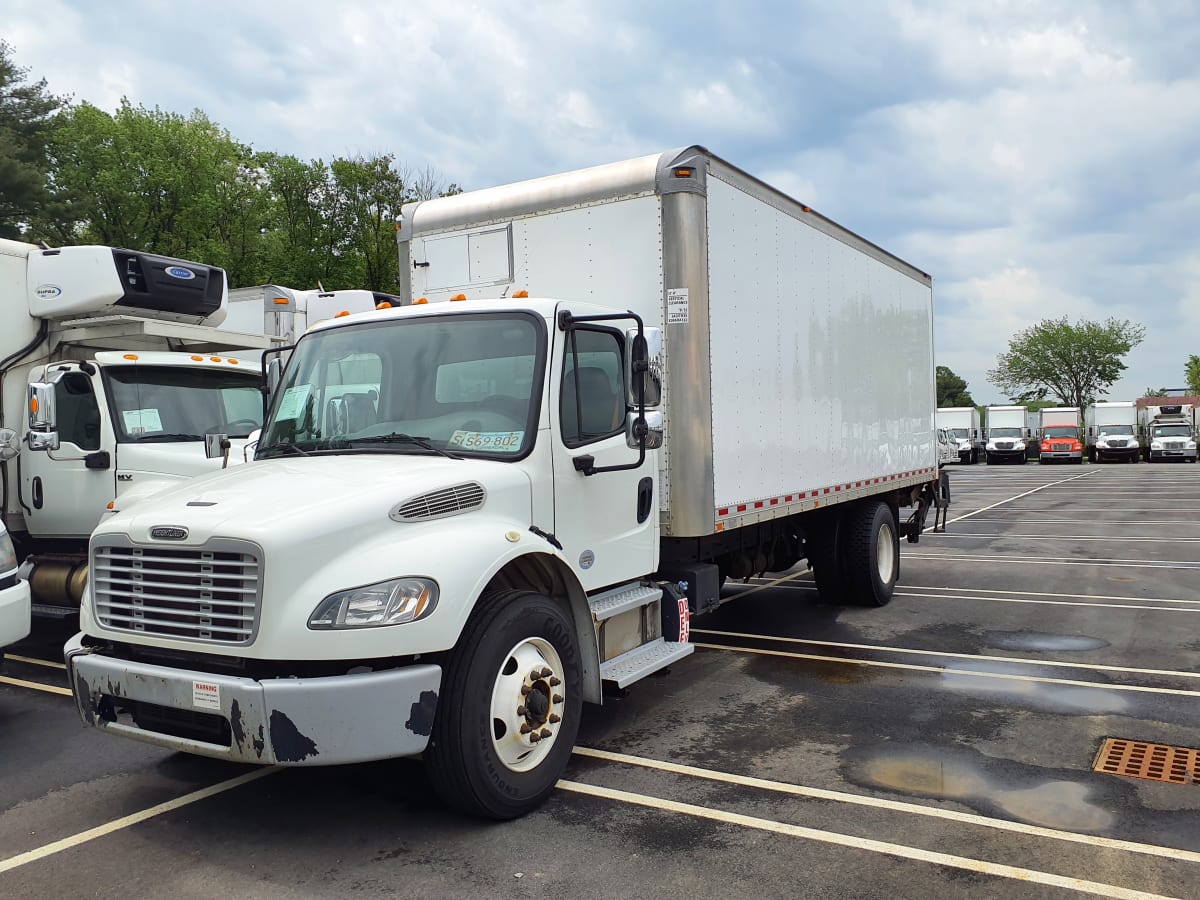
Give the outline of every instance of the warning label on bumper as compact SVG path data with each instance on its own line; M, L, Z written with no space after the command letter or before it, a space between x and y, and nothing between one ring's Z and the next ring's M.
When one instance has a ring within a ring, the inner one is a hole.
M194 681L192 685L192 704L194 708L220 710L220 686L214 683Z

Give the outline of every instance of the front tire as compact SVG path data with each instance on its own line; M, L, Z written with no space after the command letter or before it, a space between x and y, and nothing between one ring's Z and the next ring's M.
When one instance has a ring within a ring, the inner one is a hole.
M506 591L485 595L464 630L446 666L439 705L425 759L431 783L447 804L468 814L499 820L514 819L538 807L552 791L572 752L581 714L581 663L573 624L565 609L541 594L523 591Z

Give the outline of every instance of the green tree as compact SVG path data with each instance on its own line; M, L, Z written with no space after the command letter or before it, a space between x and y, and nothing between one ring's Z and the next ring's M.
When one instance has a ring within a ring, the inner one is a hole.
M1143 396L1147 398L1152 397L1168 397L1168 389L1164 387L1161 387L1157 389L1147 388Z
M957 407L968 407L977 405L967 390L967 382L946 366L936 366L935 372L937 403L938 408Z
M26 229L47 201L47 175L48 171L47 142L53 129L56 114L65 104L65 99L48 94L45 79L27 82L28 70L18 66L12 61L12 46L0 38L0 236L12 238L24 236Z
M1200 356L1194 355L1190 355L1185 365L1185 379L1188 392L1192 395L1200 395Z
M1144 326L1124 320L1109 319L1102 323L1082 320L1073 325L1064 317L1060 319L1047 319L1020 332L1011 339L1008 350L997 357L997 367L988 373L989 380L1018 403L1044 399L1049 395L1055 396L1063 405L1083 407L1105 393L1126 368L1123 357L1144 339Z

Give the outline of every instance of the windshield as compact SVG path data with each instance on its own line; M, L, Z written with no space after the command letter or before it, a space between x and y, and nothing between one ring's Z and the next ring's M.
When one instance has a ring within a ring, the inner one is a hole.
M1165 437L1169 436L1176 437L1188 437L1192 434L1190 428L1185 424L1180 424L1176 425L1171 425L1153 426L1152 433L1154 437Z
M999 427L990 429L989 436L994 439L997 438L1020 438L1023 431L1019 428L1013 427L1011 428Z
M963 428L959 428L955 429L947 429L948 434L955 439L967 439L969 436L969 429Z
M1135 434L1133 425L1103 425L1099 427L1100 433L1108 435L1120 435L1131 436Z
M290 452L375 452L465 455L510 459L523 457L533 447L544 366L542 320L524 313L415 316L318 331L300 340L273 401L271 416L259 445L259 458Z
M1078 429L1074 426L1049 426L1043 429L1043 438L1078 438Z
M262 398L259 373L198 367L123 365L104 369L110 405L118 442L169 442L202 441L206 433L224 433L232 437L247 437L262 422Z

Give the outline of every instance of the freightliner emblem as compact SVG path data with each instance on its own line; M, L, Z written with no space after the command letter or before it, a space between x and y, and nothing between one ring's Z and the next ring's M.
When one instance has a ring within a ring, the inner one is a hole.
M185 540L189 534L188 528L177 526L155 526L150 529L150 534L151 538L161 540Z

